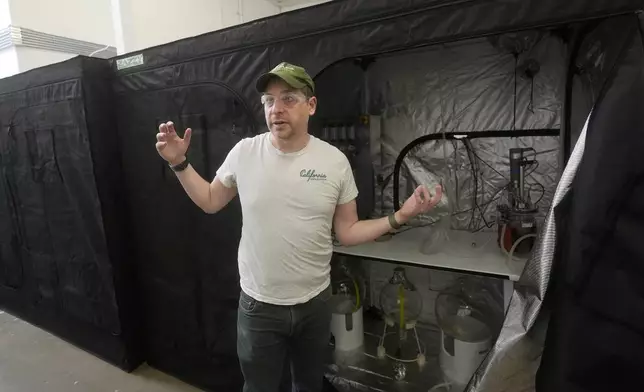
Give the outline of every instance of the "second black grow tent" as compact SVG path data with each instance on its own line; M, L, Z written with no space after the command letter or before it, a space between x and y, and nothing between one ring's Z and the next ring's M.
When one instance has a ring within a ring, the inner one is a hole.
M432 133L501 130L512 136L527 135L518 139L477 139L473 145L491 164L480 169L492 177L489 193L505 181L500 171L507 170L507 149L514 144L530 146L541 152L543 165L534 172L543 188L543 216L555 195L555 186L591 107L599 102L600 92L620 66L621 44L637 34L639 1L522 1L336 1L122 56L113 61L120 129L126 167L138 167L127 175L139 246L138 264L143 276L148 327L157 331L147 336L150 363L209 388L221 389L223 381L212 375L218 372L234 373L234 349L232 345L236 292L236 248L240 224L237 204L215 217L203 217L185 198L151 148L158 122L169 119L199 131L192 158L201 174L210 178L235 141L265 131L262 113L253 80L283 60L305 66L317 81L320 105L311 127L316 135L329 139L334 132L366 124L366 116L378 115L382 127L379 139L371 140L371 159L375 173L365 180L377 189L372 198L361 200L378 213L393 209L391 171L400 150L415 138ZM428 144L405 159L403 183L430 182L447 174L423 170L442 157L436 147ZM521 368L522 360L505 355L517 342L507 342L505 329L497 346L475 378L470 390L509 390L498 384L488 388L486 375L505 368L508 359ZM543 267L536 258L526 273L516 294L538 308L542 298L533 291L544 293L549 279L534 272ZM525 303L515 298L506 325L523 324ZM560 129L560 136L529 136L533 129ZM467 190L469 168L464 168L458 188ZM462 193L462 208L472 207L470 193ZM529 329L524 325L515 339L529 339ZM467 157L464 147L455 145L452 154ZM179 227L171 235L161 227ZM532 385L528 374L525 385Z
M41 327L125 370L136 369L143 361L138 319L139 305L128 231L127 214L115 118L112 105L111 74L108 61L79 57L67 61L0 80L0 306L29 322Z

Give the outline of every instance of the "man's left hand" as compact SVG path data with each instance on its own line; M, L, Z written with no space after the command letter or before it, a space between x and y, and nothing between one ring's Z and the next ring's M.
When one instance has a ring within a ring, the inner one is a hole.
M396 215L397 221L401 224L405 223L416 216L427 212L434 208L440 201L442 196L442 189L441 185L436 185L433 197L426 186L420 185L415 190L413 195L407 199Z

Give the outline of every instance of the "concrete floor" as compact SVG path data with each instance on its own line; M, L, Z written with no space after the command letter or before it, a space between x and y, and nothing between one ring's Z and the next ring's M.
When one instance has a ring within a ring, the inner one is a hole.
M0 310L0 392L142 392L146 391L163 392L198 392L199 390L163 373L144 365L134 372L129 374L46 332Z

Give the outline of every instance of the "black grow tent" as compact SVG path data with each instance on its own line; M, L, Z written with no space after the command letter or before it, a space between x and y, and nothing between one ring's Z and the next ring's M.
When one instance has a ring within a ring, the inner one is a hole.
M344 1L340 0L122 56L112 61L116 76L114 85L125 166L135 169L126 174L139 247L137 262L142 276L147 325L148 360L154 365L211 389L237 389L239 378L224 382L217 374L238 374L234 362L234 318L237 290L235 257L240 224L239 208L235 204L216 216L207 217L190 204L152 148L158 122L173 119L182 128L193 127L199 136L191 152L198 171L210 179L232 145L241 138L264 132L263 114L254 87L254 79L283 60L305 66L316 79L320 107L312 122L313 133L332 140L329 130L365 125L367 116L377 114L384 129L378 139L370 141L377 152L371 156L374 174L365 180L377 189L372 196L358 201L381 213L393 208L391 170L400 151L417 136L446 132L504 131L513 138L481 138L471 144L488 157L487 174L507 170L507 150L515 144L531 146L543 153L543 164L533 173L541 179L544 218L548 213L564 165L592 106L601 107L602 91L610 90L613 76L622 66L621 43L639 44L639 11L642 7L639 1ZM506 326L521 325L518 339L531 339L524 323L534 316L521 313L529 303L537 313L548 282L538 258L533 259L514 297ZM470 390L513 390L509 387L486 383L486 373L502 380L509 360L521 368L522 361L506 353L522 343L507 340L508 331L503 329L499 343L475 378ZM404 164L403 185L423 178L421 167L430 166L437 150L427 146ZM456 187L469 188L467 167ZM527 368L526 385L531 385L535 368ZM463 206L469 206L471 193L463 192ZM468 157L462 145L453 154ZM556 130L550 133L530 132L536 130ZM542 379L556 376L546 372Z
M129 244L119 147L112 107L111 72L107 60L76 58L71 60L0 80L0 306L28 321L44 328L126 370L137 368L143 359L139 343L137 315L138 311L135 277Z
M491 228L495 211L477 206L477 200L494 200L508 173L508 149L515 146L533 147L540 163L531 174L539 185L529 191L540 203L543 230L535 251L516 287L496 345L472 380L467 391L564 390L605 390L614 385L633 385L644 373L632 367L642 363L642 270L644 256L634 247L642 231L642 167L640 158L642 121L642 6L640 1L338 0L111 59L109 72L99 60L78 59L0 81L0 144L2 155L0 242L2 247L0 303L115 363L136 366L139 343L149 364L211 391L239 391L242 383L235 351L237 302L239 291L236 260L241 218L237 200L217 215L206 215L192 204L153 147L159 122L172 119L180 129L194 129L190 158L197 171L209 179L237 140L264 132L263 112L253 84L257 76L284 60L305 66L316 79L320 107L311 124L313 133L343 148L351 131L362 134L377 122L378 136L359 137L369 153L353 157L361 190L361 216L383 214L408 195L410 184L453 177L454 201L465 213L454 217L455 228L467 231ZM489 131L495 136L472 138L469 144L450 139L450 160L459 164L446 168L442 144L432 141L410 148L404 160L397 159L411 142L427 135L478 133ZM91 251L73 249L69 258L60 253L86 243L88 230L69 230L78 215L99 229ZM59 141L57 132L28 132L34 129L52 129L66 123L76 130ZM64 164L63 147L71 145L84 164ZM75 183L59 181L79 171L87 177L77 190ZM64 284L60 272L72 265L75 285ZM135 316L141 316L141 340L134 340ZM86 206L89 216L67 212L77 205ZM402 163L395 190L392 171L397 161ZM130 253L122 236L128 232L133 244ZM597 186L599 177L608 177L610 186ZM581 132L592 109L588 130Z

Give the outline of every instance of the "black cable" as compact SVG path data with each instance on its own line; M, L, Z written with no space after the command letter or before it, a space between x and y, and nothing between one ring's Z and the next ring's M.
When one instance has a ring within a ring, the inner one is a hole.
M531 167L531 169L525 176L526 178L531 176L535 183L529 183L530 185L534 184L540 186L542 189L542 193L535 205L540 201L541 201L545 193L545 186L542 184L532 176L539 166L539 162L535 159L538 154L534 148L529 148L529 150L532 150L534 163ZM507 179L504 175L499 172L479 156L474 152L473 152L476 158L480 160L495 172L504 178ZM520 196L514 194L515 199ZM513 192L512 190L509 191Z
M526 151L532 151L533 154L532 159L532 160L536 159L537 151L532 147L528 147L530 148L526 148Z
M410 150L416 146L430 141L441 140L462 140L480 138L514 138L521 137L556 136L560 136L560 130L556 129L535 129L531 130L518 130L514 131L502 130L474 131L462 132L452 132L436 133L422 136L412 141L403 148L396 159L393 171L393 189L394 209L400 208L399 192L400 180L400 169L405 157ZM489 165L487 165L504 178L506 177L500 173Z
M480 212L484 215L491 204L501 198L501 196L497 196L498 194L507 189L507 187L511 184L508 182L507 184L500 188L493 194L493 198L490 201L483 204L484 209ZM476 229L471 232L478 232L482 230L483 229L493 227L494 223L491 224L486 221L485 220L485 225L480 226Z
M523 158L527 161L531 160L534 162L533 163L530 167L532 170L526 174L525 173L525 177L527 177L531 175L535 172L539 165L539 162L536 160L537 152L534 148L531 147L526 150L530 150L534 153L533 154L531 159Z
M539 166L539 162L538 161L534 161L536 162L531 166L533 166L532 170L531 170L524 176L527 177L532 176L532 174L536 171Z
M509 180L505 175L501 173L483 159L474 151L473 150L473 155L480 161L482 162L497 174L506 180L510 181Z
M458 203L459 199L460 201L459 184L458 171L456 167L455 167L453 171L453 184L455 184L453 191L454 191L453 200L455 201L456 205L456 206L460 208L460 206ZM456 142L452 140L452 146L455 152L457 149ZM443 138L443 142L445 143L447 139Z
M470 140L464 140L463 142L465 146L470 164L473 183L472 201L471 205L473 206L469 226L470 230L472 227L472 225L475 221L475 214L477 207L480 213L481 209L478 205L478 180L479 176L475 166L478 161L473 155L474 148L473 147ZM484 215L480 217L485 221Z
M483 221L483 226L479 226L476 230L472 231L475 232L479 231L484 228L488 228L488 229L493 226L494 226L494 223L488 223L487 219L485 219L485 213L487 209L490 204L487 204L483 209L477 204L476 208L478 208L480 214Z
M393 171L390 173L384 178L383 183L381 187L381 192L384 192L385 189L392 177L394 173L393 172Z
M501 196L496 196L491 200L487 201L480 205L480 207L486 207L488 206L499 199L500 197ZM453 216L459 215L461 214L470 212L476 208L477 207L471 207L471 208L453 213ZM495 194L495 195L498 194L498 190Z
M534 163L530 166L531 170L525 175L526 178L531 176L534 181L534 183L527 183L530 185L537 185L541 187L542 191L541 195L538 200L534 203L535 207L543 198L545 193L545 186L533 177L533 173L538 169L539 165L539 161L536 160L537 152L534 148L529 148L533 153L533 155L531 159ZM531 187L529 191L530 193L531 189Z
M536 206L543 198L545 194L545 186L539 182L537 181L535 181L534 185L538 185L541 189L542 190L541 194L539 198L534 204ZM529 185L533 185L534 184L531 184Z
M475 168L476 166L476 171L479 175L479 182L481 185L481 194L485 194L484 187L485 182L481 180L482 174L482 172L480 168L479 162L483 161L482 160L477 158L476 161ZM490 204L486 204L484 209L482 210L480 205L477 204L477 208L479 209L480 214L480 218L477 223L480 224L481 219L485 222L486 226L490 227L485 218L485 212ZM471 152L475 153L475 149L473 147ZM478 196L476 200L478 204ZM498 194L498 190L495 194L495 195Z
M469 139L481 137L516 137L516 133L525 133L523 130L511 135L506 133L499 135L499 131L488 131L461 133L454 132L426 135L414 140L403 148L396 160L393 171L384 181L386 186L391 175L393 174L394 184L393 191L394 205L394 209L400 208L399 193L400 169L405 156L410 150L416 146L426 142L442 139L444 142L448 140L459 140L463 142L468 153L474 184L472 207L465 212L472 212L472 217L470 220L469 227L472 231L472 226L475 221L475 210L478 210L483 224L472 232L477 232L486 228L492 227L495 222L489 223L485 217L486 210L492 202L498 200L497 194L506 189L510 183L506 176L501 173L479 156L475 151ZM500 189L494 194L494 198L491 202L484 204L484 208L478 204L478 195L479 173L480 169L478 165L479 161L483 163L508 182L505 186ZM533 153L534 166L527 176L531 176L540 164L536 160L537 151L533 148L529 148ZM545 194L545 187L535 179L535 184L541 187L542 192L535 206L542 200ZM554 133L546 136L557 136L558 130L536 130L537 133ZM534 134L535 131L528 131L531 135L527 136L543 136ZM427 224L414 227L422 227L436 223L435 221ZM451 213L454 216L464 212L462 211ZM508 192L513 192L512 188Z
M515 61L514 74L514 81L513 112L513 130L516 130L516 118L517 96L517 77L518 57L518 53L515 53L514 56Z

